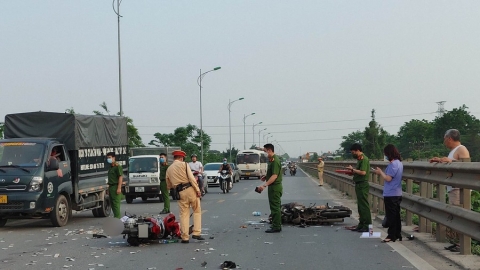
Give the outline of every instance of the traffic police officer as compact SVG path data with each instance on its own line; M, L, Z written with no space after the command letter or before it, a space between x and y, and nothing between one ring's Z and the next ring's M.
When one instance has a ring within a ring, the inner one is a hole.
M160 189L162 193L164 205L164 207L160 214L166 214L170 213L170 197L169 190L167 187L166 176L166 172L169 166L167 162L167 156L165 153L161 153L160 156Z
M318 160L319 162L317 166L319 182L319 186L323 186L324 178L323 180L324 164L322 157L318 157Z
M107 161L111 166L108 171L108 192L112 210L115 218L121 218L120 210L121 196L121 190L123 179L123 170L121 165L115 161L115 153L110 151L107 155Z
M262 178L262 181L267 181L261 186L257 187L260 192L262 192L268 186L268 197L272 220L271 228L265 231L267 233L277 233L281 232L282 228L281 223L281 197L283 192L281 167L281 163L279 158L274 152L274 144L264 144L264 150L267 154L269 159L267 170L266 178Z
M182 239L181 243L189 243L190 206L193 210L193 232L192 238L198 240L205 240L201 235L201 207L200 202L201 192L195 179L188 165L184 160L186 154L184 151L176 150L178 151L173 151L174 161L168 168L166 172L166 177L167 189L176 188L177 192L179 192L180 198L178 202L180 213L181 237Z

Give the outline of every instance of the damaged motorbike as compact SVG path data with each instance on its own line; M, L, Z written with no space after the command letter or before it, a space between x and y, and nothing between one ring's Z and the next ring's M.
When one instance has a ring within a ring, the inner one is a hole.
M176 220L175 215L170 213L163 218L161 217L144 217L132 215L128 215L123 218L124 228L122 233L124 238L127 238L127 243L133 246L137 246L144 242L163 239L180 239L181 236L179 224Z
M291 202L293 203L282 204L281 209L281 215L282 223L287 223L302 226L313 225L326 224L338 222L343 222L345 217L350 217L353 211L349 208L344 206L329 206L328 203L325 205L318 205L312 204L307 207L301 204L295 202ZM271 223L271 215L269 219Z

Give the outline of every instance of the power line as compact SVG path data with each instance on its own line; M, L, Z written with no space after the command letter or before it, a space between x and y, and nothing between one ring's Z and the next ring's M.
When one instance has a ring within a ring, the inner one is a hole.
M370 118L360 118L358 119L354 119L334 120L324 121L302 122L288 123L266 124L262 124L262 126L269 126L298 125L318 124L331 123L338 123L347 122L371 120ZM387 119L405 117L410 116L427 115L437 113L435 112L429 112L427 113L410 114L404 115L388 116L380 117L375 118L377 119ZM150 126L135 126L138 127L153 127L157 128L161 127L172 128L176 128L179 126L152 126L148 125ZM227 128L228 126L229 125L225 126L221 125L222 126L205 126L203 127L218 128ZM243 125L232 125L232 127L243 127Z

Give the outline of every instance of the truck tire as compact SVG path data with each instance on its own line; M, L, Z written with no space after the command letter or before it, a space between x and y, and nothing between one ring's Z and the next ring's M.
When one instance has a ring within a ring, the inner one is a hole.
M162 202L160 203L164 202L163 195L164 194L159 194L159 202Z
M147 196L143 196L141 197L143 202L145 202L149 199L148 198Z
M0 227L4 227L6 225L7 221L8 220L4 218L0 218Z
M50 219L54 227L61 227L65 226L68 222L69 218L71 215L71 209L70 204L68 200L64 195L60 194L57 199L53 210L50 214Z
M125 199L127 203L127 204L131 204L132 203L134 198L132 198L134 197L130 195L126 195L125 198Z
M105 197L104 201L100 202L100 208L93 209L92 212L95 217L106 217L110 216L112 210L111 207L110 200L108 196L105 196Z

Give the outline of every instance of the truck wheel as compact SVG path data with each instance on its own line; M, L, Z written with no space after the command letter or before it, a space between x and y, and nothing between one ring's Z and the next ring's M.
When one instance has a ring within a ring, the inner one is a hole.
M7 222L7 219L3 218L0 218L0 227L4 227Z
M65 195L60 194L57 199L55 205L54 212L53 210L50 214L50 219L52 223L55 227L60 227L65 226L68 222L70 215L71 210L68 199L64 196Z
M143 202L145 202L149 199L148 198L147 196L143 196L141 197Z
M134 198L132 197L134 196L127 195L126 194L125 199L127 203L127 204L131 204L132 203Z
M164 202L163 195L164 194L159 194L159 202Z
M108 196L105 196L105 198L103 202L100 202L100 208L93 209L92 211L94 216L97 217L106 217L110 216L112 210L111 207L110 200ZM96 211L96 215L95 213Z

